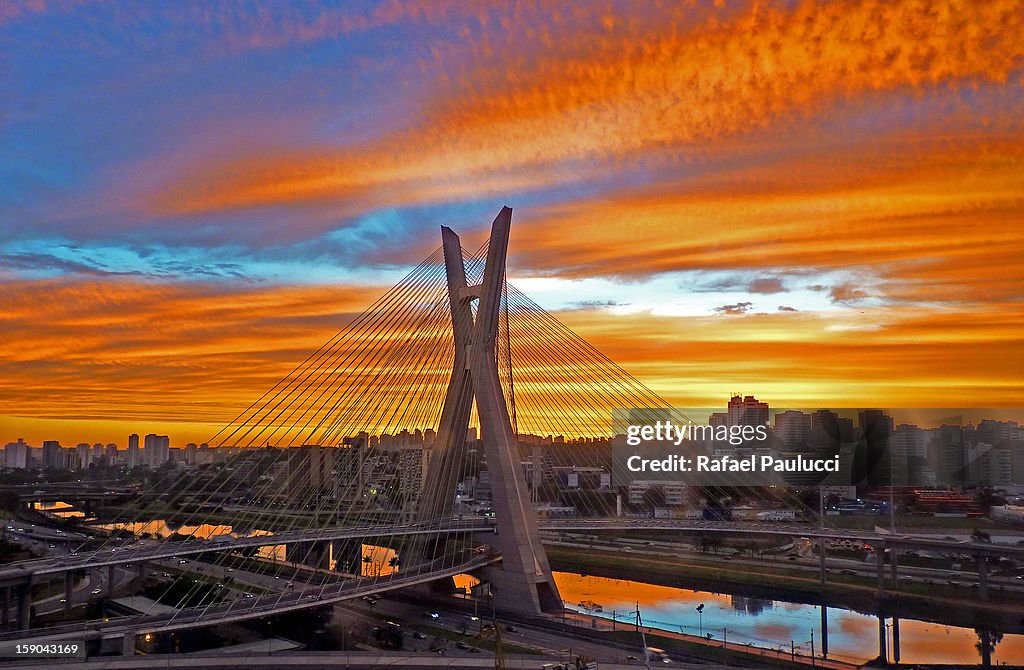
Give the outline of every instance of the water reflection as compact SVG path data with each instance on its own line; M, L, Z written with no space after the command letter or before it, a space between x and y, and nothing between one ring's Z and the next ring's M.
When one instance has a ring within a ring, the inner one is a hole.
M230 525L216 524L181 525L164 520L152 520L144 522L135 522L92 524L94 528L110 531L128 531L140 537L166 539L176 535L187 537L194 537L206 540L222 535L234 537L272 536L270 531L258 529L239 534L234 531L234 527ZM261 558L273 561L284 562L287 558L285 545L269 545L257 548L254 553Z
M453 577L454 584L457 591L460 591L465 594L470 594L473 587L477 586L480 582L480 580L468 574L458 574Z
M32 504L34 510L44 513L54 517L67 519L74 518L84 519L86 514L67 503L59 501L57 502L36 502Z
M391 575L399 570L400 562L398 555L392 548L363 544L361 548L361 575L375 577Z
M820 607L782 601L773 601L659 586L638 582L555 572L556 583L568 607L595 617L633 624L638 602L645 625L669 631L696 635L709 633L716 639L773 649L783 646L789 651L791 642L798 652L809 654L811 638L819 645L822 638ZM901 663L979 663L978 636L974 630L913 620L900 620ZM876 617L836 608L828 608L829 658L862 663L878 655L878 621ZM1015 664L1024 663L1024 635L1006 634L993 652L993 662ZM705 605L699 615L696 608L701 604ZM891 639L891 625L887 630Z

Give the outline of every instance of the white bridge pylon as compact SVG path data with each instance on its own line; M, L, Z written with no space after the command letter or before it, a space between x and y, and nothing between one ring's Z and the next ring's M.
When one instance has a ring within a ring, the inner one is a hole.
M498 374L496 344L500 305L505 282L505 268L512 212L507 205L493 220L481 284L468 286L460 238L447 226L441 229L454 343L454 363L440 418L434 453L428 466L425 490L431 493L421 501L418 511L419 520L439 519L450 513L460 465L464 455L471 411L475 399L492 491L498 536L497 540L502 556L501 567L487 570L486 579L491 583L497 609L533 613L558 610L563 606L539 535L536 511L532 505L521 465L518 444ZM478 300L475 319L471 303Z

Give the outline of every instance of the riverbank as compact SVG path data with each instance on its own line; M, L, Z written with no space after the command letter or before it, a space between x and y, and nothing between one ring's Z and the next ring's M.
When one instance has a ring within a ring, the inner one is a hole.
M837 580L821 585L816 574L806 576L768 564L761 566L747 564L734 566L722 560L700 561L687 556L673 559L632 554L625 556L616 551L548 546L546 550L552 569L633 581L641 574L645 582L670 587L729 593L750 597L849 609L866 614L915 619L953 626L990 628L1009 633L1024 633L1024 603L988 603L967 597L952 597L948 595L894 592L879 597L874 585Z

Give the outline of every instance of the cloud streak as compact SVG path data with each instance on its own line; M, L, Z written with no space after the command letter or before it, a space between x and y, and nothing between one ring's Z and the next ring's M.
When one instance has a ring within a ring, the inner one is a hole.
M467 73L428 107L422 119L407 131L337 151L316 151L254 156L201 166L153 197L152 205L161 212L192 212L318 200L352 201L388 190L410 204L464 198L470 194L527 189L595 176L597 166L639 160L693 160L720 144L787 120L801 119L857 97L893 91L932 90L939 85L1010 81L1024 56L1024 12L1019 2L947 3L933 7L924 3L863 1L852 4L801 2L794 7L756 4L726 20L712 19L689 30L679 30L680 16L667 15L660 30L638 41L635 36L568 34L569 47L552 47L556 57L537 65L501 61ZM562 54L574 43L594 45L578 53Z

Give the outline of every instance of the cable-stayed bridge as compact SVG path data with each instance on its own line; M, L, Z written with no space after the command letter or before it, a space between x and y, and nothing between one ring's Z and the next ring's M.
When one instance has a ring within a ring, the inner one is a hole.
M512 212L505 207L493 222L487 244L468 252L454 232L442 227L442 246L220 431L210 442L231 456L193 469L156 468L136 503L126 503L102 524L104 532L64 557L16 563L0 570L0 585L16 602L18 628L30 627L31 584L62 573L70 595L74 573L107 569L106 586L113 590L118 571L131 571L145 584L147 566L160 566L172 579L146 588L157 600L177 603L168 611L105 622L87 621L38 634L93 630L133 639L135 633L177 630L260 617L399 588L436 588L467 572L489 585L497 610L535 614L563 607L542 543L541 532L659 530L669 533L722 531L818 538L857 538L878 548L949 547L964 549L957 543L813 528L620 518L613 493L572 494L573 519L538 519L538 510L564 495L544 474L560 466L610 470L611 416L616 408L658 412L668 404L506 281L505 266ZM760 492L766 504L800 505L788 492ZM1021 548L971 547L981 566L991 553L1024 552ZM240 584L212 586L210 572L222 578L231 571ZM180 567L185 557L200 557L202 572ZM253 589L271 575L283 587ZM156 530L173 518L175 531Z

